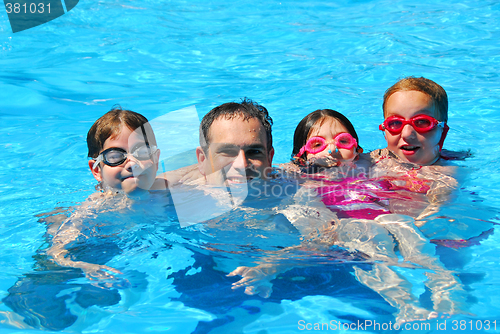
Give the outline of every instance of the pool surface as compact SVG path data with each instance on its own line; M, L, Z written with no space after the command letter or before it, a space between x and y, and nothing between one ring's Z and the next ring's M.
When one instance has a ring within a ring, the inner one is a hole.
M250 208L219 217L209 231L194 226L180 228L169 198L157 195L164 211L161 215L99 213L98 221L105 227L90 236L86 247L74 250L80 258L120 268L126 278L106 284L87 280L79 270L57 267L42 253L49 245L47 217L58 220L70 214L94 191L95 182L87 165L86 133L94 121L116 104L164 124L163 157L177 157L175 167L191 163L197 137L197 120L217 105L247 97L267 107L273 119L274 164L289 161L295 125L307 114L317 109L332 108L352 119L365 152L386 146L378 126L383 120L381 108L383 92L400 78L411 75L428 77L443 86L448 93L450 130L444 147L450 150L470 149L474 156L458 163L466 176L454 200L442 208L441 214L480 232L490 223L487 233L466 247L440 248L441 261L463 282L467 295L467 312L444 319L413 323L410 332L431 333L500 332L500 297L499 226L500 192L500 155L498 129L500 125L500 3L493 1L380 1L207 1L81 1L70 12L50 22L22 32L12 33L6 12L0 11L0 128L3 161L0 188L0 295L0 333L27 333L53 331L69 333L272 333L339 332L339 327L314 331L315 323L353 324L363 320L385 326L393 320L394 309L382 297L356 280L352 263L360 260L342 253L299 257L298 262L306 263L276 278L270 298L246 295L240 290L231 290L231 283L238 279L224 276L240 262L260 257L259 251L272 251L294 244L298 240L260 227L250 234L238 228L244 221L257 223L268 219L270 212ZM417 270L400 269L424 302L429 294L422 285L423 273ZM344 333L386 332L383 327L342 327Z

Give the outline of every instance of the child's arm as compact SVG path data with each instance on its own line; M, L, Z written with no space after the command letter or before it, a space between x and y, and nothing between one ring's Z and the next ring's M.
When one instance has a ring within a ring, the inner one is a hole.
M257 294L264 298L270 297L272 290L272 285L271 281L277 277L281 273L283 273L293 268L293 266L285 266L279 263L279 257L275 260L270 257L265 259L267 263L260 264L254 267L242 266L238 267L226 276L230 277L240 275L243 278L232 284L232 289L236 289L245 287L244 293L248 295L253 295Z
M66 267L79 268L85 273L86 277L92 280L97 279L113 279L114 277L110 272L117 274L122 274L121 272L108 266L89 263L81 261L74 261L69 258L68 250L66 248L67 245L76 240L80 232L73 224L70 227L66 228L62 231L58 231L53 240L51 247L46 250L46 254L56 263L61 266Z
M391 186L390 190L394 195L401 194L400 198L396 196L390 199L390 212L395 213L409 215L420 220L437 212L442 204L450 201L459 183L457 179L458 175L458 168L447 163L431 165L432 166L419 166L414 164L403 162L388 150L384 149L371 152L371 157L373 161L369 174L371 178L388 182Z
M293 264L287 261L290 255L293 251L301 249L304 245L309 245L314 244L312 249L317 249L322 246L331 244L333 239L329 233L332 229L332 222L338 220L336 215L325 206L317 197L315 192L305 188L301 188L295 195L292 200L293 204L285 205L283 209L275 216L273 221L278 229L283 229L283 227L288 225L300 233L302 241L300 245L283 249L265 258L256 267L242 266L238 267L226 276L230 277L240 275L242 279L234 283L232 289L237 289L245 286L245 293L249 295L257 294L264 298L268 298L272 292L272 285L271 281L280 274L299 266L304 266L303 261Z
M122 274L121 272L108 266L89 263L82 261L73 261L68 253L67 246L78 239L77 238L81 235L80 224L85 215L84 213L87 205L85 202L81 207L72 214L59 228L54 234L51 245L46 251L47 255L52 258L52 261L64 267L80 268L90 280L101 278L112 279L115 277L110 273ZM94 195L90 197L93 198Z
M439 208L445 203L451 201L459 184L458 176L459 178L457 167L453 166L426 166L422 168L422 177L432 181L430 188L427 192L426 195L429 204L420 214L416 219L421 220L439 211Z
M298 247L294 247L288 247L277 252L274 252L268 256L262 259L261 263L254 267L246 266L240 266L238 267L227 275L229 277L236 276L240 276L243 278L232 284L232 289L245 288L244 293L248 295L253 295L257 294L264 298L270 297L272 290L272 285L271 281L277 277L281 273L283 273L293 268L293 265L285 265L281 262L289 256L289 252ZM273 222L277 230L291 233L298 231L283 214L280 213L273 217Z

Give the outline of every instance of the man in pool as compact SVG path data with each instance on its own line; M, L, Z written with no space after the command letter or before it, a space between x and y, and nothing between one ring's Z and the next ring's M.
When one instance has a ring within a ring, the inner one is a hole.
M223 104L214 108L203 117L200 127L200 145L196 150L198 164L163 174L163 177L167 179L170 185L177 183L200 183L218 185L227 184L242 184L254 179L266 179L270 171L274 152L271 129L272 121L266 108L245 98L241 103L232 102Z
M199 171L209 184L220 184L225 181L229 183L245 183L255 178L266 178L271 166L274 153L271 130L272 120L266 109L262 106L246 99L239 103L226 103L213 109L203 118L200 128L200 146L196 151Z

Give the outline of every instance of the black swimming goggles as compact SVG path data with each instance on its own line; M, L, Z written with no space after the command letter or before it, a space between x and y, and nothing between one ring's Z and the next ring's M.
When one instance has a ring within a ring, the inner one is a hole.
M140 161L143 161L152 159L152 155L157 151L157 146L152 146L144 145L137 148L131 153L129 153L125 150L121 148L112 147L105 150L99 154L94 163L93 168L94 168L101 162L109 166L113 167L118 166L122 164L126 161L129 156L131 156Z

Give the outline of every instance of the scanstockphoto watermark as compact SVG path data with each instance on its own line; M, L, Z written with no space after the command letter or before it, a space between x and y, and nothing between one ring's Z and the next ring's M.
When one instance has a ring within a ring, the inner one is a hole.
M369 168L358 168L354 169L345 167L338 167L330 168L328 173L315 177L315 174L293 174L283 169L270 167L265 170L266 176L261 175L259 171L255 170L251 172L259 179L267 179L271 181L267 183L254 183L250 182L248 186L254 196L259 197L291 197L296 193L298 185L304 186L311 189L327 189L328 193L341 195L352 194L367 194L372 191L383 190L380 183ZM318 195L314 192L309 192L310 196L315 197ZM294 183L290 183L291 180L297 181ZM366 176L371 175L371 177Z
M431 323L419 322L398 324L390 321L388 322L378 322L374 320L368 320L353 322L344 322L336 320L332 320L326 323L311 323L304 320L298 320L298 329L302 331L337 331L341 330L346 331L371 331L414 330L421 330L430 331L432 327Z
M5 9L8 16L11 27L14 33L29 29L51 21L63 15L73 9L78 4L79 0L4 0Z
M466 333L476 331L486 331L496 332L500 324L498 320L486 320L482 319L472 320L452 320L447 319L443 320L437 320L434 322L423 322L419 321L411 322L406 322L401 324L390 322L378 322L374 320L368 320L353 322L345 322L334 320L324 323L313 323L302 320L298 320L298 330L303 331L337 331L341 330L346 331L392 331L390 330L402 331L457 331Z
M234 152L235 145L230 145L231 150L222 155L222 162L212 166L212 173L202 175L203 180L196 180L193 184L204 184L208 187L181 187L169 182L166 185L170 191L180 225L184 227L203 222L229 212L247 200L252 201L259 199L295 198L300 204L314 201L326 192L336 198L358 196L371 196L371 191L376 191L380 186L376 181L372 182L376 170L347 164L331 167L321 167L307 166L304 172L300 166L291 169L275 167L262 168L251 159L247 159L246 152L242 156L240 147ZM197 148L206 142L200 132L200 122L196 108L192 106L185 109L169 112L150 121L155 134L158 148L161 152L158 171L163 174L186 166L188 160L192 164L197 164ZM241 157L246 159L242 165Z

